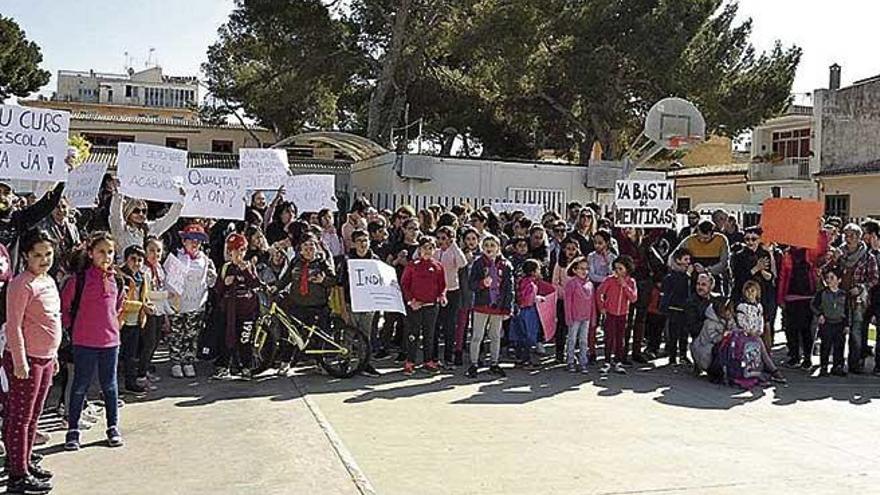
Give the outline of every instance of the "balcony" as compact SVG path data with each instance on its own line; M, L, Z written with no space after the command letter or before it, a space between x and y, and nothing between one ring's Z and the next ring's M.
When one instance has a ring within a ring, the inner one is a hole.
M749 165L749 169L748 178L750 182L785 181L792 180L811 180L810 165L810 158L787 158L777 163L753 163Z

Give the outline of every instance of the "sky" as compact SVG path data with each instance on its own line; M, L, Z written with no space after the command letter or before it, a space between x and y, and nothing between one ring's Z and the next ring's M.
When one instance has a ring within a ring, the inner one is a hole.
M168 75L196 75L205 57L206 49L216 38L216 30L226 19L233 6L233 0L78 0L74 2L59 0L0 0L0 13L15 19L30 38L40 45L44 58L43 67L51 71L54 79L40 92L49 96L55 87L55 76L59 69L82 70L92 69L102 72L121 72L126 64L125 51L133 58L131 65L137 69L144 67L151 47L155 48L154 58ZM828 65L836 62L842 66L842 85L880 73L880 58L874 56L869 34L877 32L876 21L880 12L880 2L871 0L740 0L740 19L753 18L753 43L759 51L769 50L778 38L786 47L795 44L805 49L793 88L794 93L806 93L828 85Z

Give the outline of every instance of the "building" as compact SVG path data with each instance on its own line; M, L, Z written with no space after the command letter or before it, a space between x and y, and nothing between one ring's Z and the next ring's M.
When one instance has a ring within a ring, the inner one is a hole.
M818 172L818 163L813 156L814 127L813 108L809 106L797 105L790 105L782 115L768 120L755 128L752 132L751 163L748 168L747 185L750 194L748 202L758 205L768 198L791 198L813 199L817 198L817 189L812 177L813 173Z
M860 80L847 87L839 88L840 67L835 65L831 67L830 88L815 90L814 101L815 135L814 154L819 166L818 174L820 199L824 202L826 214L847 218L861 218L880 215L880 122L880 76Z

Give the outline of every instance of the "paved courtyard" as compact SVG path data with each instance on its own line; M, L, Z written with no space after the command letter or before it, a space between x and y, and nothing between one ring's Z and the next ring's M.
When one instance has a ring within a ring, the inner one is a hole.
M880 462L876 455L875 423L880 411L880 378L868 376L817 380L798 370L787 371L790 385L746 392L714 385L673 368L635 369L629 375L569 374L559 367L532 372L508 369L508 378L468 380L461 373L407 378L383 361L383 377L335 380L306 368L290 378L269 378L256 382L163 381L152 398L127 404L121 413L127 446L115 451L101 445L103 426L87 433L83 451L71 454L60 450L61 432L55 432L45 464L57 473L56 494L370 494L487 494L593 494L675 493L718 494L798 492L815 494L880 493ZM43 425L53 427L51 416Z

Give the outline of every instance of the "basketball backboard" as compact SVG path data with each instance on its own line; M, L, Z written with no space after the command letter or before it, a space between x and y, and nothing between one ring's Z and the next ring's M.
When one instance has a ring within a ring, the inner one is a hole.
M671 97L660 100L650 108L645 121L644 135L651 140L665 148L675 150L689 147L705 139L705 121L699 110L690 102L681 98Z

